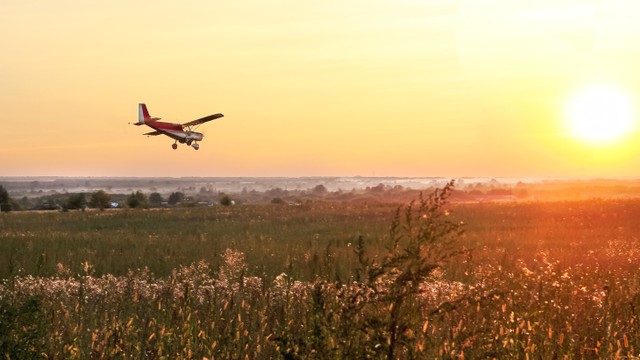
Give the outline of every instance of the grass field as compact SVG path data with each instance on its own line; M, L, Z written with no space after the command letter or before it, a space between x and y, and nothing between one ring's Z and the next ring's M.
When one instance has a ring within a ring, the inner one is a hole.
M396 220L396 233L390 232L398 204L360 205L318 202L298 206L280 205L72 212L27 212L0 215L0 309L0 349L7 358L86 358L394 358L626 358L640 355L640 245L640 203L639 199L552 202L457 204L432 203L433 208L402 210ZM427 241L408 229L409 212L415 228L441 229L438 224L463 224L464 234L431 232ZM394 251L393 236L400 239Z

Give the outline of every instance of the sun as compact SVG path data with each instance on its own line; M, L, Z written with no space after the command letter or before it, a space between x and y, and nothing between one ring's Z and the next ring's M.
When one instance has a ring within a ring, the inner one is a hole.
M620 140L630 133L634 127L634 111L631 98L622 90L607 86L592 86L583 89L574 94L566 104L565 113L568 130L571 136L590 143L599 144L609 144Z

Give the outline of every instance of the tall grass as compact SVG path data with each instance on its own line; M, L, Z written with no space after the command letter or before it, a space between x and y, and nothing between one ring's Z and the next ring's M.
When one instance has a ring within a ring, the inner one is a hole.
M0 286L0 352L7 358L286 358L630 358L640 354L640 275L639 200L457 205L447 203L447 188L399 209L395 204L355 207L348 204L314 204L303 207L269 206L92 213L10 214L0 215L0 255L4 281Z

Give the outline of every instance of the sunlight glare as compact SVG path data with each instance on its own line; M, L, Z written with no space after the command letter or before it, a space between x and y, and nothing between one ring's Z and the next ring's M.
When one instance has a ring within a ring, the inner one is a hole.
M609 143L619 140L629 134L634 129L634 112L631 99L626 93L616 88L604 86L592 86L577 92L568 102L565 110L568 129L572 137L591 143Z

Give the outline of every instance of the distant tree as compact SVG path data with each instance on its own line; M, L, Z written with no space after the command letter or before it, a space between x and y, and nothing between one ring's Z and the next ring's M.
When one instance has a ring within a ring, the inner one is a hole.
M155 206L160 206L163 200L164 200L160 194L156 192L154 192L149 195L149 201L150 205Z
M94 192L93 192L90 198L89 205L95 208L99 208L100 210L104 210L105 208L109 206L111 200L111 196L103 190L99 190Z
M84 193L81 193L77 194L71 195L67 201L66 208L69 209L81 209L87 205L87 201L86 197Z
M136 191L136 192L131 194L128 198L127 201L127 205L131 208L146 208L148 207L148 203L146 195L140 191Z
M220 200L220 204L224 206L229 206L233 204L233 202L229 196L225 194L225 195L222 196Z
M327 189L323 184L319 184L313 188L312 193L318 195L323 195L327 193Z
M278 187L274 188L273 188L266 191L266 194L270 196L277 197L281 196L284 194L284 190L282 188Z
M168 199L168 204L173 205L175 205L180 202L184 199L184 194L181 192L175 192L171 193Z
M1 185L0 186L0 212L7 212L12 210L12 202L13 202L8 193L6 189Z
M379 183L379 184L375 186L370 188L369 191L372 192L381 193L379 192L384 192L385 188L385 185L383 183Z
M20 200L19 203L22 209L27 209L33 206L31 202L27 196L23 196Z
M405 188L401 185L395 185L392 189L393 191L398 192L402 192L404 189Z
M213 192L213 190L207 187L201 187L199 191L202 194L212 194Z
M3 204L8 203L9 199L9 195L6 189L1 185L0 186L0 204Z

